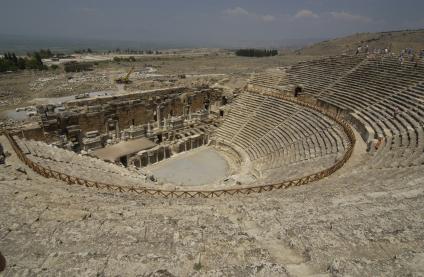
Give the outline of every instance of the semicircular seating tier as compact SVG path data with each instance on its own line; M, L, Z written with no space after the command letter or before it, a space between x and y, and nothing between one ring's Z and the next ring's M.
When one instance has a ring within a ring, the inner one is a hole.
M268 70L264 72L253 74L249 80L248 79L249 90L257 91L266 90L271 91L279 90L282 86L287 85L288 81L284 70L276 69Z
M285 178L304 175L318 171L330 166L342 156L350 142L339 125L329 118L318 112L275 97L262 95L254 93L245 92L237 96L225 118L222 124L215 132L213 139L229 146L239 152L249 160L255 170L265 177L265 181L277 181Z
M423 59L408 57L402 61L397 57L390 55L384 56L373 56L369 58L360 57L343 57L303 62L291 67L287 72L291 85L302 85L303 89L302 93L316 99L318 105L336 109L340 112L345 114L347 118L370 146L370 166L376 168L413 166L423 164L424 160L424 137L423 133L424 113L424 63ZM381 142L380 147L375 147L372 142L380 138ZM337 76L333 74L335 66L340 69ZM332 64L338 59L337 66Z

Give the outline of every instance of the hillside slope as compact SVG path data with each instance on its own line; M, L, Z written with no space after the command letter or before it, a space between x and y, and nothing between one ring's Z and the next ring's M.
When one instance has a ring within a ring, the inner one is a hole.
M368 45L370 49L379 48L389 48L394 52L398 52L402 49L407 48L413 48L417 50L424 49L424 29L418 30L408 30L373 33L361 33L339 38L328 40L313 44L296 51L297 53L305 55L323 55L327 56L332 55L336 55L346 53L351 53L355 52L358 46L363 46Z

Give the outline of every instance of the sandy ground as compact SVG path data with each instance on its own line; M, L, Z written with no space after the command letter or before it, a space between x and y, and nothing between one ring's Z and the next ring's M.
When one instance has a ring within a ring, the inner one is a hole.
M199 185L212 184L226 177L229 169L227 162L214 148L206 147L200 147L200 148L187 152L183 153L145 169L152 172L159 182L170 183L182 185Z

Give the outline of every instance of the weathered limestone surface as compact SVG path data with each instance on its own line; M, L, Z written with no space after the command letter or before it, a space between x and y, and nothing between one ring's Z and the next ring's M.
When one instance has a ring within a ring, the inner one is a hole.
M333 176L311 185L285 190L253 195L212 199L164 199L143 197L131 194L115 194L66 184L38 176L18 161L4 137L0 141L12 156L7 158L7 166L0 166L0 250L7 259L7 267L4 276L228 276L422 276L424 271L424 189L423 166L393 169L369 169L364 161L368 157L357 152L347 165Z

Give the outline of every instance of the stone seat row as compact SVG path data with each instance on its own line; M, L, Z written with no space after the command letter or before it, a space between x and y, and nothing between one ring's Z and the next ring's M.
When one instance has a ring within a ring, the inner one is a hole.
M295 85L303 85L306 91L313 94L318 93L327 86L338 80L342 76L351 70L356 66L363 61L364 57L362 56L353 57L349 56L343 56L337 57L302 62L293 66L287 71L288 75L289 83Z
M377 98L384 98L398 90L402 90L407 87L415 85L417 82L422 81L422 76L419 78L414 78L410 75L403 77L396 74L386 75L379 72L376 74L359 74L349 75L342 79L324 92L322 97L329 95L345 94L344 95L356 93L366 96L371 96L374 100ZM348 87L349 91L346 91L346 87Z
M284 165L284 170L281 169L281 167L268 168L264 170L258 168L256 169L262 173L262 177L258 180L258 184L262 184L277 183L281 181L286 180L298 178L307 175L321 171L332 166L338 158L340 156L337 154L334 154L323 157L316 158L312 158L305 160L299 160L299 161Z
M71 166L80 167L85 167L100 172L113 174L121 176L128 176L135 177L143 179L144 177L140 174L136 174L130 171L123 167L114 164L108 163L92 157L87 156L83 156L67 150L56 147L51 146L40 141L24 140L17 139L18 144L23 150L30 158L35 157L40 158L44 160L49 160L63 164L67 164Z
M256 74L249 82L249 84L254 85L265 87L272 89L273 88L277 88L286 82L286 77L283 72L265 72L260 74Z
M226 118L221 126L217 129L215 134L221 137L226 139L231 140L239 128L244 125L255 110L259 109L265 99L252 94L252 97L249 97L244 94L242 94L237 97L237 101L232 104L232 108L225 117Z
M410 140L410 136L402 136L401 134L415 133L414 137L418 137L417 130L423 126L424 122L424 103L422 100L424 93L420 84L391 94L387 94L387 97L378 101L373 100L371 97L365 97L360 94L349 93L346 88L343 94L338 95L334 94L329 97L321 99L326 102L342 108L348 109L354 111L351 115L364 125L369 126L373 131L375 137L381 136L386 137L397 135L401 136L402 145L407 146L409 145L414 146L417 140Z
M382 146L377 149L371 148L368 154L370 160L369 164L369 168L377 169L386 168L395 168L417 166L424 164L424 132L422 128L417 131L418 135L417 142L415 145L402 145L402 137L411 137L416 136L415 132L407 134L400 134L387 138L384 142Z
M401 65L396 57L387 57L380 61L367 61L357 67L354 71L350 72L317 95L319 100L345 110L349 113L355 124L363 125L367 132L360 132L367 141L380 137L384 139L384 145L380 147L378 151L371 153L373 167L377 168L422 165L423 147L422 149L424 117L424 66L423 61L419 61L417 65L408 61ZM318 75L314 78L323 77Z
M317 159L334 154L343 154L346 147L346 143L338 134L336 130L332 129L328 129L328 130L315 134L309 136L280 148L280 149L258 159L254 160L254 164L259 164L262 170L265 169L282 167L290 164L313 159Z
M420 159L423 155L422 143L423 139L422 131L424 123L424 60L411 61L407 59L400 63L399 57L387 56L369 59L360 55L351 57L338 57L302 62L289 68L287 72L290 85L303 85L303 93L309 93L319 99L323 106L327 103L344 110L349 114L355 125L364 126L357 130L366 130L364 137L369 141L381 136L388 145L384 145L375 153L369 154L381 160L375 166L386 166L391 164L397 166L408 166L420 164ZM250 126L237 133L233 140L246 150L252 160L279 161L279 157L269 157L268 152L275 156L277 152L277 145L285 145L288 140L283 136L284 132L276 128L262 138L261 134L268 126L262 123L264 117L254 117L248 121ZM299 127L297 136L301 136L307 134L304 127ZM296 159L297 148L294 153L287 153ZM303 126L294 122L292 126ZM291 124L283 124L286 128ZM298 144L298 149L303 149Z
M257 121L264 126L258 128L268 128L277 124L281 121L288 117L294 109L290 107L289 109L285 109L281 108L279 102L274 103L269 103L263 104L261 109L253 111L248 115L246 114L243 119L243 122L238 121L233 115L236 113L237 106L234 106L231 113L230 112L226 119L222 125L217 131L216 135L217 135L228 140L233 140L237 133L241 130L244 125L247 128L251 128L251 123L246 124L250 118L254 118L253 122ZM266 110L267 107L270 110ZM267 100L265 98L264 102ZM255 125L255 123L252 124Z
M235 146L234 149L243 149L249 159L262 170L269 168L279 167L296 162L317 158L344 152L349 142L340 128L332 120L313 110L308 109L277 98L263 95L260 107L245 115L242 124L235 115L239 113L238 109L243 106L238 102L244 102L249 97L259 97L255 94L246 92L235 99L230 112L226 117L222 126L218 128L213 136L215 140L222 141Z
M327 86L329 82L328 78L334 79L336 75L338 76L343 74L347 70L349 70L363 60L363 57L351 57L347 56L345 57L341 57L342 61L331 57L324 60L305 62L292 66L289 76L285 74L276 72L259 74L253 77L249 84L271 89L277 89L281 86L287 84L289 80L293 83L302 84L307 86L309 91L313 85L315 89L311 91L318 91L323 87ZM326 78L313 78L317 73L326 74ZM350 64L350 67L346 66Z
M275 147L270 151L266 151L269 153L276 150L285 145L289 144L294 141L301 139L328 127L329 125L324 124L306 112L302 111L285 121L271 129L261 137L261 133L258 136L257 129L248 131L249 133L244 132L244 136L239 137L240 146L244 147L248 150L257 148L266 141L265 145ZM260 140L258 138L255 142L243 140L243 138L250 137L255 137L252 135L255 131ZM254 155L250 158L257 159L256 155ZM273 143L269 143L270 140Z
M126 175L114 174L110 172L106 173L104 171L96 170L92 168L78 164L71 164L58 161L54 161L49 159L45 159L40 157L32 156L30 159L46 167L59 172L65 173L72 176L77 176L80 178L88 180L93 181L111 184L119 184L127 186L133 186L142 185L146 179L146 177L141 178L141 176L133 175Z
M326 91L326 87L334 85L334 83L342 82L346 80L348 84L356 81L363 83L369 80L378 82L378 76L384 76L383 80L389 81L393 81L391 75L399 79L399 82L392 82L393 85L401 88L410 83L422 79L422 73L424 70L422 63L416 68L412 62L407 62L401 66L396 57L387 57L382 60L369 60L365 59L364 62L355 64L356 67L352 67L350 62L345 65L346 70L341 69L337 72L333 72L333 66L323 60L319 65L321 66L316 67L317 61L306 62L300 66L294 66L287 72L290 77L290 84L302 84L305 88L305 93L318 94Z
M323 122L316 123L319 127L321 123L323 127L329 126L333 123L315 111L303 109L286 102L272 98L268 99L274 106L267 106L265 101L262 109L256 112L255 116L251 118L250 122L245 128L241 130L237 136L237 138L243 138L251 141L255 140L271 131L275 128L286 128L292 125L297 127L298 124L303 124L308 121L315 121L321 118ZM275 104L280 102L285 105L279 106L277 110Z

